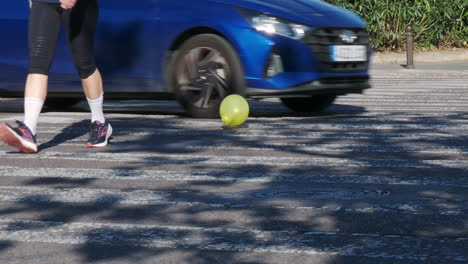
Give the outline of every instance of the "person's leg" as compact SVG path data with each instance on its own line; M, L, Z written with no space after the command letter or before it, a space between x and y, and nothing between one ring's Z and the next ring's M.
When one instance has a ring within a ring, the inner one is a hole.
M29 50L29 73L27 77L25 88L24 111L24 123L17 121L19 127L13 128L4 123L0 127L0 139L24 152L37 152L36 137L36 128L38 119L47 94L48 73L55 53L56 44L59 36L61 23L59 5L36 2L31 7L28 32Z
M25 90L24 105L24 118L23 122L30 130L33 135L36 135L36 131L38 119L40 115L42 108L46 98L48 77L47 75L37 74L28 74L26 82Z
M65 11L63 15L63 21L68 35L68 39L73 59L79 74L82 81L83 89L89 104L91 112L91 127L90 138L85 146L89 147L103 147L107 145L108 140L112 133L112 128L108 122L106 122L103 111L103 97L104 95L102 77L96 65L94 51L94 38L98 16L98 9L97 0L88 0L84 1L78 1L76 6L71 10Z
M103 111L103 100L104 95L101 74L97 68L92 75L85 79L82 79L82 83L83 87L91 112L91 122L98 121L105 124L105 119Z
M53 59L60 31L61 24L60 13L58 4L51 4L36 2L31 6L31 11L29 21L28 37L29 41L29 56L30 60L29 71L25 87L25 113L24 122L31 130L35 135L38 118L44 102L46 98L47 92L48 75Z

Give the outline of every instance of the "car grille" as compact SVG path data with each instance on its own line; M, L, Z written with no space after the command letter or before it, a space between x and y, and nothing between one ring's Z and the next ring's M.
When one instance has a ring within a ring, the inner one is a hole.
M365 29L347 28L317 28L313 31L308 33L303 40L303 42L310 47L320 64L320 70L324 72L337 71L349 71L364 70L368 67L371 50L369 43L369 34ZM367 46L367 57L369 59L365 62L334 62L331 60L330 47L332 45L363 45ZM345 30L351 30L358 38L351 44L347 43L341 39L340 35Z

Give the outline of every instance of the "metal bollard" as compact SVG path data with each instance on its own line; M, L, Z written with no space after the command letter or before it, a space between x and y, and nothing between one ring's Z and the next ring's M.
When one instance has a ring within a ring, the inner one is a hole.
M413 35L413 29L409 24L406 28L406 33L407 41L406 39L407 47L407 60L406 69L415 69L414 62L413 57L414 59L414 54Z

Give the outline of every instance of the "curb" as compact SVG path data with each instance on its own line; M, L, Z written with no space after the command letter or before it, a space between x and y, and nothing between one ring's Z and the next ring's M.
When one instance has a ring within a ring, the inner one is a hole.
M414 59L415 63L420 62L443 62L464 61L468 61L468 49L464 49L460 50L437 51L423 52L416 52L414 55ZM374 53L372 59L372 64L406 64L406 53Z
M372 79L392 79L394 80L399 78L410 79L423 79L427 80L436 79L468 79L468 71L456 71L434 70L408 70L403 69L399 70L371 70L370 73Z

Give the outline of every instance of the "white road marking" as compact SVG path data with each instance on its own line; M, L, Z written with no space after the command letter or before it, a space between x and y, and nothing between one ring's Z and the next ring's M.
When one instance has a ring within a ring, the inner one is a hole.
M18 187L0 186L0 201L7 202L16 202L20 201L37 202L85 203L98 204L113 204L136 205L170 205L187 206L191 207L195 206L217 208L235 208L241 210L248 208L259 208L259 206L266 208L287 209L314 211L336 211L344 209L340 205L316 207L318 206L293 206L277 205L269 203L268 205L264 204L257 205L244 203L241 201L237 202L233 197L228 197L224 195L225 202L207 202L199 201L191 194L190 201L183 198L178 199L173 196L179 193L192 193L188 190L184 191L154 191L146 190L124 191L113 189L93 189L71 188L54 188L32 187ZM398 209L391 206L379 207L346 208L351 212L372 213L379 211L392 212ZM421 210L404 210L411 214L421 213ZM413 208L410 204L405 204L406 207ZM218 201L222 198L218 197L214 200ZM395 206L402 207L400 204ZM400 214L405 211L399 211ZM240 200L244 199L238 197Z
M278 142L268 142L260 144L253 142L246 142L225 144L221 143L201 144L194 141L192 145L187 145L185 140L183 143L177 143L165 144L163 148L193 150L203 150L216 151L220 150L229 151L235 150L242 151L281 151L304 152L310 152L327 153L331 152L346 153L413 153L436 154L468 154L468 148L462 146L458 147L453 147L425 146L419 143L418 146L410 145L391 145L390 141L385 145L363 144L358 146L347 143L339 144L332 144L312 143L308 144L298 143L294 144ZM79 147L83 147L83 139L74 139L60 144L60 146ZM118 140L114 139L113 144L133 145L126 139L122 139ZM138 147L142 150L149 149L144 147Z
M43 123L59 124L66 123L70 124L82 121L82 119L76 118L70 118L55 116L49 116L43 115L39 118L38 122ZM16 115L18 116L14 116L4 117L0 118L0 121L11 122L12 122L16 120L23 120L23 115Z
M180 130L189 130L195 128L201 128L205 130L216 131L220 133L237 133L248 132L268 128L273 129L272 133L277 132L273 130L286 128L291 129L309 129L332 130L347 130L351 129L370 130L396 130L400 129L411 130L432 130L445 131L468 130L468 122L462 119L456 123L451 122L447 124L434 123L423 120L417 122L409 120L387 120L385 121L364 119L366 120L353 119L354 122L342 122L338 121L334 122L320 122L312 120L308 122L298 123L293 122L287 123L287 118L276 119L254 118L245 123L249 125L247 129L225 131L221 131L222 123L220 120L213 121L203 120L178 120L162 121L165 126L170 126L170 129L180 128ZM39 124L39 131L48 131L48 126L44 125L46 122ZM60 128L54 126L50 126L53 132L59 132L66 127ZM135 123L140 132L143 129L138 126L142 126L145 122L140 121ZM16 120L15 118L0 118L1 121ZM84 125L82 129L89 129ZM262 130L263 135L268 133L266 133ZM163 127L159 130L167 129ZM64 122L55 122L57 124ZM74 122L64 124L73 124Z
M179 154L143 153L133 153L129 156L127 153L85 152L42 152L32 155L26 155L18 153L11 153L7 151L0 151L0 155L7 159L26 160L35 159L89 161L90 162L118 162L141 163L170 164L221 164L226 166L233 165L258 165L281 166L295 166L328 167L332 166L351 167L405 168L468 168L468 164L467 160L431 160L419 159L415 160L399 159L372 159L362 160L347 158L286 157L238 156L227 156L209 155L187 154L183 155Z
M448 261L466 262L468 258L460 252L467 238L463 237L444 239L421 237L356 233L349 234L332 232L300 232L289 230L264 231L264 230L232 228L215 228L196 226L182 226L104 223L94 223L78 222L68 223L53 221L40 221L5 219L0 219L0 240L80 245L84 244L117 247L127 246L149 248L187 248L233 252L265 252L291 254L355 256L383 259L389 259L427 261L435 258L432 251L437 249L437 259L443 258ZM362 239L366 239L366 243L362 243ZM415 243L420 247L414 247Z
M456 133L448 133L448 131L440 132L413 132L413 133L386 131L342 131L338 132L334 131L298 131L294 130L285 132L281 130L271 130L267 133L263 130L255 129L251 128L243 130L217 130L211 129L197 130L189 129L145 128L143 133L141 129L133 129L129 128L124 130L125 133L129 134L133 137L139 137L163 135L172 136L215 136L247 138L251 137L270 138L311 139L309 140L326 138L331 139L395 139L404 140L413 139L436 140L443 139L466 140L467 135ZM39 127L38 131L38 135L43 134L59 134L64 133L85 135L87 131L78 129L71 131L63 132L61 128L45 128ZM114 135L114 138L119 136L118 128Z
M128 169L90 169L68 168L30 168L6 166L0 166L0 177L8 177L55 178L94 179L99 179L125 181L152 180L156 182L163 181L202 182L206 181L213 182L235 182L258 183L293 182L307 182L320 183L343 184L361 184L384 185L450 186L455 187L468 188L468 184L465 183L463 178L457 177L450 177L444 178L429 176L395 176L352 174L335 174L331 173L321 174L308 173L266 172L254 172L236 171L228 172L178 171L156 170Z
M244 150L248 151L279 150L287 149L295 151L310 151L323 153L326 152L343 152L376 153L416 153L449 154L468 154L468 148L462 147L451 147L429 146L420 145L416 146L407 144L398 146L373 144L355 145L348 146L346 143L340 144L303 144L299 143L295 144L277 142L279 143L265 143L258 147L253 143L243 143L239 144L232 143L228 144L217 143L214 145L196 145L186 146L187 149L195 149L224 150Z
M222 209L231 208L240 210L249 209L253 210L270 209L309 211L317 212L324 211L340 211L363 214L390 213L417 215L463 215L463 209L458 206L454 208L435 208L431 205L420 201L410 201L403 203L386 203L378 205L356 206L357 205L346 206L338 205L336 201L363 199L369 197L386 196L378 194L383 191L377 190L358 191L351 189L340 189L330 190L330 194L323 189L319 190L298 190L305 193L301 199L305 199L307 195L313 196L312 200L331 200L336 202L332 205L316 206L308 205L304 200L299 204L294 202L285 204L283 199L293 198L298 195L293 190L288 193L287 189L274 191L252 191L244 193L229 193L203 192L202 197L197 196L197 191L179 189L172 191L144 190L124 191L116 189L57 188L0 186L0 201L7 202L48 202L99 204L146 205L163 205L197 207L205 207ZM452 204L464 202L452 200ZM280 196L274 196L277 192ZM184 194L189 196L184 198Z

